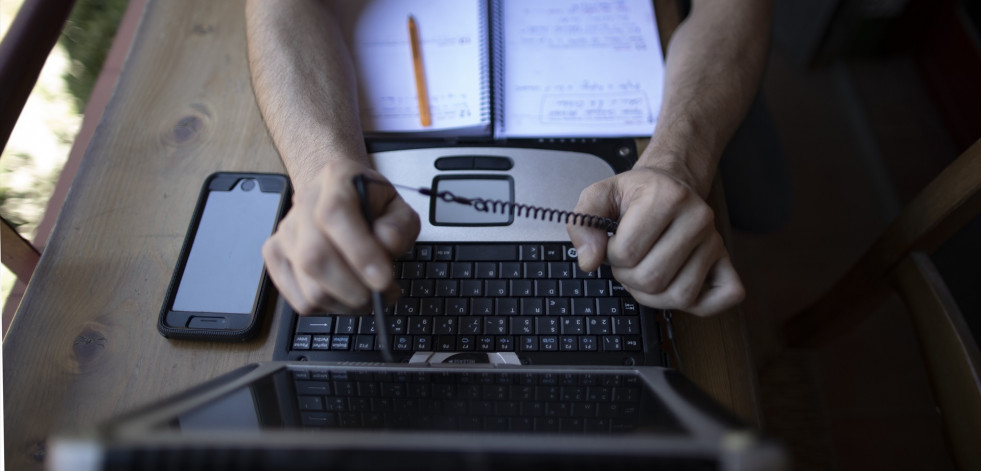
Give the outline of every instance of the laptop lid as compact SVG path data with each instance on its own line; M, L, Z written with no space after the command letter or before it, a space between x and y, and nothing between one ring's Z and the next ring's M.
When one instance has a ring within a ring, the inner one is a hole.
M250 469L525 469L533 468L610 469L782 469L786 459L783 449L743 426L675 371L652 367L612 367L409 366L271 362L251 365L190 391L112 421L85 437L53 439L50 457L53 469L89 470L106 469L239 469L247 464Z

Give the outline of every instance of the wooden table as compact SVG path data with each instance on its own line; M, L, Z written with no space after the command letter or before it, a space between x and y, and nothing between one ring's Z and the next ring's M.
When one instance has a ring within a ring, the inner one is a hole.
M164 339L156 330L157 317L202 180L215 170L284 172L252 94L247 64L243 2L172 0L149 2L120 80L73 184L55 230L45 250L3 346L3 370L6 467L10 470L42 468L49 435L91 427L110 417L212 378L249 362L271 359L274 341L267 325L255 340L239 344L175 341ZM747 421L758 423L754 374L748 357L742 315L736 312L708 319L674 317L689 377Z

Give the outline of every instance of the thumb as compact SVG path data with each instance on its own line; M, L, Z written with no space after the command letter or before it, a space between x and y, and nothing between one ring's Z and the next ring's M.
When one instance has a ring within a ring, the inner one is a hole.
M581 224L584 218L574 218L567 225L567 230L571 240L578 253L577 257L580 268L587 273L596 270L606 258L606 248L609 237L604 228L589 227ZM614 187L611 180L605 180L594 184L584 190L581 194L574 211L582 215L605 217L615 219L619 216L619 210L615 203L615 199L613 195Z

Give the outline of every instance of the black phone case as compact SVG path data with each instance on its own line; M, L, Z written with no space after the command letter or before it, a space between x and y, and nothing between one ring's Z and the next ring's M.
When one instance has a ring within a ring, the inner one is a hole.
M245 341L255 336L262 326L262 314L264 310L269 310L266 301L268 292L272 289L268 274L264 268L261 278L254 309L246 326L234 329L203 329L173 326L168 324L167 318L173 304L179 282L183 274L208 196L210 191L229 191L241 178L252 178L257 180L261 191L268 192L278 192L281 196L277 212L274 230L289 208L292 191L289 179L286 175L266 173L232 172L215 172L206 179L199 194L191 221L188 227L179 257L171 278L158 319L157 329L165 338L176 339L221 341Z

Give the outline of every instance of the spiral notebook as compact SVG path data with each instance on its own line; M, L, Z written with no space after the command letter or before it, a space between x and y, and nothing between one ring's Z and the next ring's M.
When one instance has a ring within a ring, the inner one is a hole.
M493 138L588 137L622 137L651 136L661 104L664 65L653 8L650 0L591 1L549 0L532 2L517 0L364 0L336 2L332 5L340 22L357 71L363 128L368 136ZM407 20L411 15L418 28L424 78L432 121L429 126L422 125Z

